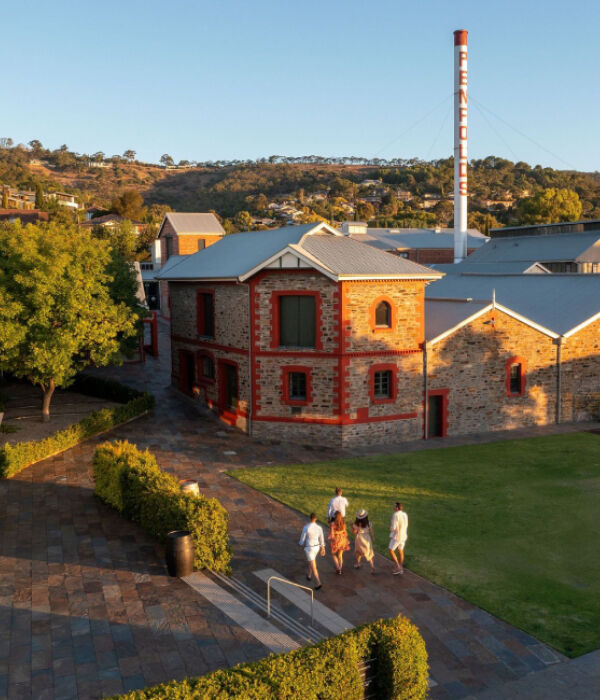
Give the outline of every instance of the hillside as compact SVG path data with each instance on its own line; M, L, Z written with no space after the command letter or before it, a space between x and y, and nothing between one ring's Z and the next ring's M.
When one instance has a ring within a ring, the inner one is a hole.
M181 211L215 211L226 220L227 230L274 225L278 221L366 219L373 225L448 225L452 219L453 160L447 159L428 162L416 160L370 161L363 159L287 158L275 156L254 162L224 162L163 167L117 156L107 159L101 154L89 156L72 153L64 146L54 151L47 150L34 140L32 149L21 146L0 148L0 184L34 190L40 186L45 192L63 190L76 194L82 204L109 206L114 197L126 190L135 190L143 196L146 205L159 204ZM472 224L486 229L494 225L519 224L519 201L547 188L566 188L576 192L582 203L581 218L600 218L600 174L555 170L490 156L470 163L470 208Z

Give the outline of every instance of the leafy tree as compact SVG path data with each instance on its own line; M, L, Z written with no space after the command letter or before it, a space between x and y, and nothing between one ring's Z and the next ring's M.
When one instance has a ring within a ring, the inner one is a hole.
M372 204L368 202L361 202L363 201L357 203L356 209L356 213L358 220L367 222L374 218L375 212L374 208Z
M92 155L92 158L94 162L103 162L105 154L103 152L99 151Z
M28 144L33 152L35 153L33 154L38 154L43 148L42 142L36 139L34 139L30 141L29 140Z
M42 419L49 420L51 399L56 387L67 387L78 372L90 365L100 366L120 361L120 336L127 337L135 334L136 316L123 304L115 304L109 294L110 279L106 271L110 257L108 245L73 227L65 227L54 224L22 227L18 223L0 227L0 297L4 301L0 307L0 369L27 379L42 389Z
M252 217L248 211L242 210L235 216L234 220L234 224L239 231L247 231L251 230L253 225L253 221Z
M578 195L574 190L549 188L540 191L532 196L519 201L517 212L520 223L525 224L535 224L554 223L564 221L576 221L580 219L582 210L582 205Z
M123 258L129 261L134 261L138 247L138 236L132 224L129 220L125 220L120 225L111 227L99 225L93 227L92 233L96 239L106 241L112 249L116 250Z
M119 196L114 198L111 204L111 211L124 217L131 220L142 220L146 214L146 210L142 195L136 190L131 189L123 191Z
M500 227L500 223L492 214L475 211L468 213L468 226L475 229L488 236L490 229Z
M127 160L131 162L135 160L136 155L136 151L132 150L127 150L123 153L123 157Z
M2 190L2 208L4 209L8 209L9 207L9 196L8 189L5 185Z
M45 204L44 194L42 186L40 183L37 183L35 193L35 207L38 209L42 209Z
M147 310L142 306L137 296L138 290L138 282L134 266L130 259L122 254L118 248L113 245L114 239L109 242L111 244L110 257L106 270L109 280L108 288L111 299L117 305L125 305L129 310L132 318L137 318L135 323L137 332L133 334L120 333L118 336L121 352L130 358L138 348L138 339L143 331L143 325L142 318L148 315Z
M9 137L0 137L0 148L5 149L11 148L13 145L13 139Z
M165 167L174 165L174 161L172 157L168 154L163 154L160 159L161 165L162 163Z

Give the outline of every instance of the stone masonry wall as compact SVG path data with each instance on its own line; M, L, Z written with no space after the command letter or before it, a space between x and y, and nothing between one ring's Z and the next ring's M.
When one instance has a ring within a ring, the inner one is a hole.
M597 320L573 335L564 340L561 353L562 379L562 421L571 421L592 420L600 418L600 320Z
M496 309L485 314L447 338L432 346L428 353L428 390L448 389L448 436L517 428L529 425L553 423L556 419L556 346L551 338ZM506 388L506 360L516 356L524 358L526 384L523 396L508 396Z

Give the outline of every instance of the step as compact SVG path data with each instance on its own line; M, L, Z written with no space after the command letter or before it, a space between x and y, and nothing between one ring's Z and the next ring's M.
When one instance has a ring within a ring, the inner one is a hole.
M271 603L271 618L279 623L288 631L299 638L302 642L311 644L321 641L327 636L314 628L303 624L286 613L278 606ZM220 583L229 587L261 612L266 614L268 607L266 598L262 596L240 580L232 576L228 577L213 571L209 573L216 578Z
M204 574L200 572L195 572L181 579L236 623L247 631L266 647L276 654L298 649L301 645L270 622L261 616Z
M339 634L354 627L354 625L317 600L314 600L314 620L330 632L335 635ZM279 581L272 581L271 588L295 605L306 614L311 615L311 596L305 591L296 587ZM270 577L274 576L294 583L272 568L260 569L253 574L266 583Z

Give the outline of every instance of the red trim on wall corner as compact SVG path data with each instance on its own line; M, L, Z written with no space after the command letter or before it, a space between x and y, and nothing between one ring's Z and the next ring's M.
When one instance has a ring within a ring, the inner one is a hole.
M307 291L303 290L284 290L271 291L271 327L272 331L271 340L271 348L280 348L280 326L279 303L279 298L283 296L311 296L315 298L315 350L322 350L321 309L321 305L322 301L320 292ZM280 352L286 352L283 347Z
M312 394L312 368L308 366L293 365L281 366L282 374L282 400L284 404L295 406L305 406L311 404L313 399ZM302 400L292 399L289 396L289 374L293 372L303 372L306 376L306 399Z
M512 356L507 359L505 365L505 385L507 397L516 397L524 395L526 386L526 360L519 356ZM520 391L516 393L511 393L510 380L510 373L511 367L516 364L521 364Z

